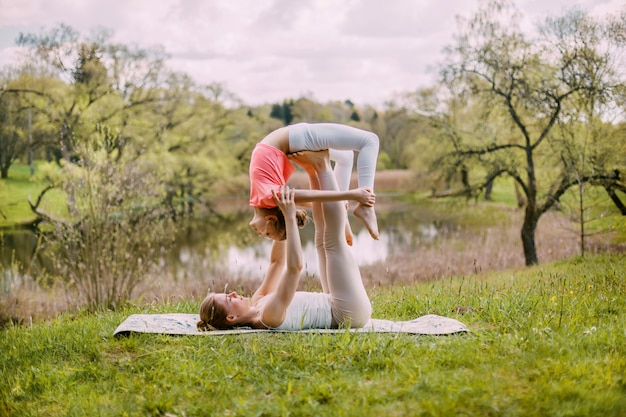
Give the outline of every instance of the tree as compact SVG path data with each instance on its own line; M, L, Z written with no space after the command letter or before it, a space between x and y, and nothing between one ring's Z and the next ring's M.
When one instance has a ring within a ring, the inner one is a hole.
M39 34L20 34L16 43L29 53L27 59L45 67L50 74L61 82L62 86L43 88L38 93L46 97L46 102L38 110L47 116L50 124L54 126L57 133L57 145L64 159L70 161L73 150L77 143L95 133L98 122L113 125L124 122L122 112L126 111L129 117L133 108L156 100L156 96L152 95L161 81L160 77L163 72L163 55L157 50L132 49L124 45L111 43L111 32L103 30L96 32L90 37L84 37L67 25L60 26ZM120 118L112 122L115 117Z
M15 160L20 157L29 146L29 113L27 108L22 108L22 104L17 94L2 94L0 97L0 178L4 179L8 178L8 173L9 169Z
M580 11L575 10L555 19L547 19L541 27L537 39L531 39L521 31L519 24L521 16L512 3L506 0L493 0L482 3L476 14L469 19L459 21L459 31L453 45L446 50L447 62L442 65L442 81L450 90L450 94L467 94L483 104L486 113L506 114L512 134L499 134L488 137L475 137L470 141L460 140L446 158L460 163L464 161L478 163L492 175L509 175L519 186L525 197L524 219L521 232L526 265L538 264L535 234L539 218L554 206L565 192L578 183L555 150L553 127L567 116L565 110L578 95L587 95L595 104L615 102L624 85L623 74L619 72L621 55L615 52L624 49L624 19L595 19ZM582 176L582 182L601 182L613 187L621 182L611 161ZM473 187L485 187L486 181L481 178Z
M40 103L42 96L37 90L43 77L37 77L32 68L21 68L16 71L8 69L0 76L0 81L3 86L0 90L0 178L7 178L10 166L27 152L32 174L32 164L33 154L38 148L47 143L49 136L41 122L40 113L33 104L37 99Z
M291 124L293 120L292 110L294 106L294 100L284 100L282 104L277 103L272 105L272 108L270 113L270 117L277 119L282 121L285 126Z
M611 113L610 109L604 108L603 103L595 103L592 96L585 94L579 94L563 113L568 116L561 118L555 131L554 151L559 153L564 168L575 182L570 193L572 197L559 206L568 214L577 227L581 256L585 255L587 237L613 231L614 226L610 220L617 214L626 215L623 203L614 189L618 182L600 179L599 181L586 181L585 178L590 178L594 173L603 171L606 166L625 167L626 161L619 158L626 158L626 149L618 145L626 139L617 127L609 122L601 120L600 116L608 117ZM607 205L612 201L619 211L611 211Z
M71 218L59 219L39 211L40 216L52 226L50 233L45 234L46 244L41 250L52 259L56 276L78 295L77 302L85 305L91 310L118 307L130 299L137 285L159 271L159 261L167 248L173 241L172 225L160 203L164 199L165 191L158 176L158 162L140 158L124 157L120 160L107 151L107 139L92 139L91 144L79 143L75 150L80 156L81 164L67 164L58 178L58 185L62 190L75 196L72 209L74 214ZM33 210L38 211L37 204L32 204Z
M424 155L423 150L412 146L416 143L418 137L427 130L427 123L421 117L417 117L406 108L395 103L388 103L384 112L377 113L371 122L371 130L378 134L380 141L380 155L379 160L383 158L388 158L391 163L388 168L405 169L412 165L413 169L420 164L416 160L421 160Z

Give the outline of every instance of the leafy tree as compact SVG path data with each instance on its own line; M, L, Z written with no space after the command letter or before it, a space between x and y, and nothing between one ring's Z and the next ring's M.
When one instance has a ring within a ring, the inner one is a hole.
M447 49L448 62L442 66L442 80L450 90L450 94L470 95L485 105L486 115L496 109L497 114L506 114L511 128L510 133L474 138L470 141L460 140L447 156L448 161L480 163L485 171L498 175L506 174L513 178L523 192L526 202L521 235L526 265L538 263L535 239L535 233L540 217L551 208L576 181L554 151L554 127L565 115L564 109L581 93L593 98L594 103L615 102L617 93L623 86L622 74L618 71L620 55L613 52L624 50L624 21L594 19L579 11L570 12L557 19L549 19L542 25L537 39L531 39L521 31L519 24L521 16L509 0L482 2L478 12L468 20L460 20L459 31L454 45ZM584 182L601 181L611 184L619 183L619 177L614 174L612 165L606 165L584 177Z
M66 161L70 161L73 150L77 143L94 133L98 122L112 124L110 119L119 115L123 111L155 98L146 98L146 94L155 90L160 81L159 76L162 72L163 56L157 51L131 49L123 45L114 44L110 41L111 33L103 30L95 33L92 37L83 37L69 26L62 25L40 34L20 34L16 43L30 53L28 60L44 65L51 74L63 83L62 87L41 89L39 93L46 97L47 102L38 110L47 116L57 133L59 150Z
M33 155L36 150L50 141L50 137L43 124L40 115L33 103L37 101L41 102L41 96L38 91L33 89L40 83L31 70L23 67L17 71L7 69L1 78L3 86L0 92L0 178L7 178L10 166L28 151L28 160L32 163Z
M270 117L277 119L282 121L285 126L292 123L293 119L292 109L294 105L294 100L284 100L282 104L277 103L272 105L272 108L270 113Z
M330 122L334 121L332 110L328 107L309 98L301 97L294 102L291 108L291 113L293 117L292 123L303 122Z
M107 150L106 138L92 139L91 144L79 143L75 150L80 156L81 164L64 164L62 172L56 171L56 183L65 193L74 195L73 209L74 215L68 219L59 219L42 212L34 205L34 210L52 226L52 232L46 235L46 244L42 250L49 258L54 260L54 275L65 284L71 294L77 294L76 302L93 310L104 308L116 308L130 299L135 288L152 274L158 273L159 261L173 240L172 225L161 206L165 191L158 176L158 166L156 162L143 158L117 158Z
M594 173L603 171L608 165L622 171L626 164L623 159L626 155L622 146L621 153L619 144L624 142L626 138L612 123L601 120L600 116L606 117L611 113L610 109L603 108L603 103L595 103L592 97L585 94L577 94L576 99L563 112L566 117L561 118L555 130L553 149L559 156L566 171L575 183L569 193L572 197L570 201L562 202L561 207L570 213L570 218L576 223L581 256L585 255L587 237L612 231L615 227L611 220L618 211L612 212L606 203L612 201L622 215L626 215L623 203L614 188L620 182L602 178L593 180Z
M213 186L219 181L234 175L239 165L236 154L226 141L225 130L231 124L230 111L220 103L204 96L188 77L171 75L168 82L169 88L160 92L163 99L156 103L149 117L153 120L152 124L156 129L154 139L150 139L146 145L152 148L152 157L163 162L163 181L168 185L167 202L173 214L192 214L195 204L199 202L210 209L210 198ZM178 201L181 212L177 213L174 208Z
M280 104L272 104L272 109L270 113L270 117L283 121L284 121L284 115L283 106Z
M32 138L29 127L32 126L32 109L29 113L29 108L22 107L24 103L20 99L18 95L14 94L2 94L0 97L0 178L4 179L8 178L8 173L9 169L16 159L19 158L30 145L29 137Z
M411 165L416 168L420 164L415 161L420 160L427 153L422 150L412 146L415 142L417 137L427 128L427 123L419 117L417 117L408 109L395 103L388 103L384 112L376 113L372 116L371 125L371 129L380 137L380 155L386 155L389 159L391 163L389 168L406 169Z

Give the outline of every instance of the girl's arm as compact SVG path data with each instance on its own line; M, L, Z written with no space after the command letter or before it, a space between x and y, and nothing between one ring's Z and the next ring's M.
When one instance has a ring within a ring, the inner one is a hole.
M301 189L295 190L295 202L298 204L310 202L319 202L338 201L351 200L356 201L366 206L373 206L375 202L375 194L365 188L358 188L345 191L319 190L305 190Z
M268 294L261 315L262 322L268 326L273 327L277 327L284 321L287 308L291 302L296 291L299 281L303 265L302 256L302 249L300 237L296 219L295 190L291 190L285 184L280 191L280 199L273 190L274 197L280 209L284 214L286 227L286 247L285 268L275 292Z

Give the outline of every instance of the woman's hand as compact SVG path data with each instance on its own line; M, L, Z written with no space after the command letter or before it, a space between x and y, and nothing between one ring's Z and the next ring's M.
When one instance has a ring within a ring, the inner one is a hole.
M296 214L295 195L295 189L291 189L288 185L285 185L280 188L279 195L278 197L274 189L272 193L274 199L285 218L295 218Z

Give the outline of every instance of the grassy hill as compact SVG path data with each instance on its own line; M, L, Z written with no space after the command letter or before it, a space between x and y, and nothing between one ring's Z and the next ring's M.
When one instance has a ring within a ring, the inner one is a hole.
M445 279L413 285L370 289L375 317L402 321L433 312L462 320L473 331L469 334L442 337L383 334L253 334L236 336L176 337L138 334L116 340L112 335L115 328L128 314L158 312L197 312L199 300L168 302L146 306L127 306L119 311L69 315L37 325L8 328L0 332L0 373L0 415L15 416L119 415L190 416L228 415L369 416L620 416L626 415L626 302L626 257L616 255L574 259L519 270Z

